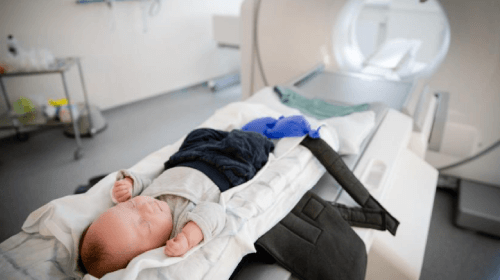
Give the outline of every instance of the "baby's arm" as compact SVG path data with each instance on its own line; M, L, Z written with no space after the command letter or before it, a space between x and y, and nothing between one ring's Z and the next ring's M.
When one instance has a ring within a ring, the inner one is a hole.
M126 177L126 178L116 181L112 189L112 200L118 202L124 202L132 198L133 183L134 183L133 179L129 177Z
M188 251L192 248L200 243L203 239L203 235L202 231L198 225L194 222L190 221L183 227L182 232L178 234L175 238L168 240L164 251L167 256L172 257L176 257L184 255Z
M167 256L181 256L201 242L207 242L220 233L224 227L226 221L224 208L220 204L211 202L200 202L191 212L187 212L185 216L180 219L188 221L181 231L175 238L168 240L164 251ZM183 250L177 248L179 247Z
M115 183L111 191L111 197L113 202L116 203L127 201L129 199L138 195L146 188L151 184L152 180L148 178L137 173L130 172L126 170L120 170L117 174Z

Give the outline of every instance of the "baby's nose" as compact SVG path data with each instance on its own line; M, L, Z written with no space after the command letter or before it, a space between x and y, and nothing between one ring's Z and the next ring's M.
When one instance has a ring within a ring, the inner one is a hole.
M137 197L137 207L140 209L145 210L149 212L155 211L154 210L151 204L153 201L150 199L145 198L147 197Z
M154 212L154 210L150 202L148 201L144 201L146 202L140 203L140 205L138 205L138 208L142 211L150 213Z

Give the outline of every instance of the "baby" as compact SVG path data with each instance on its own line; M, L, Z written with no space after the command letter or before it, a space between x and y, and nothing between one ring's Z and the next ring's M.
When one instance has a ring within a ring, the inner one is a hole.
M236 130L229 132L207 129L197 129L188 134L180 148L165 164L165 171L152 182L139 174L124 170L119 171L111 193L112 200L117 204L99 216L84 232L80 241L80 252L82 263L89 274L99 278L110 272L125 268L133 258L145 252L165 245L164 252L166 256L173 257L181 256L200 243L209 241L223 230L225 223L225 211L219 203L220 193L251 179L267 161L269 153L274 149L273 143L259 133Z

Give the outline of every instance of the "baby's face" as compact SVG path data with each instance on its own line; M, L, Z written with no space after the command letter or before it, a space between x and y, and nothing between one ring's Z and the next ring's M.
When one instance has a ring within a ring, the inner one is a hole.
M89 233L92 230L96 236L104 239L109 251L118 258L123 257L129 261L134 257L142 253L152 249L164 246L170 235L172 230L172 218L170 209L167 203L150 197L142 196L138 196L128 201L123 202L111 208L100 216L92 225L89 229Z

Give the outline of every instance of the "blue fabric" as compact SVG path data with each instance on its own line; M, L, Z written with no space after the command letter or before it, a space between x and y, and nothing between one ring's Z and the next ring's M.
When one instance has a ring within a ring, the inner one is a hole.
M278 120L271 117L267 117L256 119L250 122L241 128L244 131L251 131L259 133L271 139L280 139L286 137L298 137L308 135L312 138L319 138L319 128L316 130L311 129L310 125L306 119L301 115L296 115L287 117L281 116Z
M218 186L221 191L225 191L229 188L239 185L251 179L267 162L269 153L274 150L274 144L268 139L257 133L238 130L233 130L229 132L206 128L202 128L194 130L187 135L178 152L172 155L164 165L165 170L177 166L185 166L197 169L208 177Z

